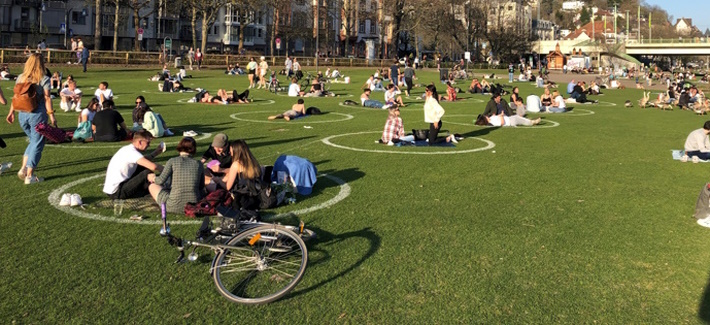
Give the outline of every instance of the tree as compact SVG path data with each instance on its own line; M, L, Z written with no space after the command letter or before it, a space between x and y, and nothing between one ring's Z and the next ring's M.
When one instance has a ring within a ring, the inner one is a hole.
M95 20L94 43L94 50L98 50L100 49L101 37L101 28L102 4L102 0L96 0Z
M580 21L582 26L586 25L587 24L591 21L591 15L590 11L586 8L583 8L580 15Z
M201 15L201 41L200 48L203 53L206 49L208 29L213 25L216 20L219 9L228 3L228 0L191 0L190 5L192 8L191 24L193 37L193 44L196 48L196 31L197 17Z
M133 12L133 22L135 27L134 42L134 51L140 51L140 43L138 33L138 29L141 28L140 22L144 19L152 14L157 9L154 4L154 0L128 0L126 4Z

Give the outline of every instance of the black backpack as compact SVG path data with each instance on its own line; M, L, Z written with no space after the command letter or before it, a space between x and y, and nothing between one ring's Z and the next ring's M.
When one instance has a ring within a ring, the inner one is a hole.
M276 191L272 189L269 183L261 180L240 180L233 191L235 198L233 202L233 208L239 209L252 210L267 209L276 207L278 203L277 195Z
M306 115L318 115L322 114L321 110L316 107L310 107L306 109Z

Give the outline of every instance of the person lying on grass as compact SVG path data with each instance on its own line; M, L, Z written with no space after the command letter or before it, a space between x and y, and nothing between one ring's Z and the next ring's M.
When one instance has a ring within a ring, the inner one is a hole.
M278 119L282 118L287 121L290 121L291 119L299 117L305 115L306 113L305 107L303 99L298 99L297 103L293 105L291 109L281 114L270 116L267 118L270 120Z
M204 90L196 94L195 98L197 102L204 103L210 103L229 104L238 103L236 104L244 103L248 103L250 102L249 98L248 100L249 90L246 90L241 94L234 90L230 93L227 92L223 89L219 89L216 96L212 96L208 91Z
M163 170L162 166L153 162L156 157L163 152L163 147L160 146L151 153L144 156L143 153L150 145L152 137L148 131L142 130L137 132L133 136L132 143L123 147L117 151L111 159L107 168L105 182L103 188L103 192L113 199L118 199L139 198L148 194L149 183L147 178L150 173L159 172Z
M405 136L403 121L400 115L400 111L398 107L390 107L389 110L389 115L384 128L380 142L389 146L392 146L397 143L402 142L406 142L413 143L415 139L413 135Z
M150 184L148 189L151 196L158 204L166 204L166 209L168 213L184 214L184 208L187 203L192 202L199 202L203 195L205 185L204 180L204 167L200 162L193 158L197 147L196 141L191 137L185 137L178 143L177 150L180 156L169 159L159 177L154 173L147 174L147 179Z
M383 103L380 102L376 100L370 99L371 91L369 88L365 88L362 93L360 98L362 106L367 107L380 109L385 108Z
M511 116L507 116L503 114L494 115L490 117L482 114L478 116L475 125L482 126L515 127L519 125L527 126L531 126L539 124L542 118L538 118L534 120L530 120L526 118L516 115Z
M386 108L393 107L404 107L405 105L402 99L399 95L401 92L398 87L391 83L390 83L386 92L384 93L385 105L389 106Z

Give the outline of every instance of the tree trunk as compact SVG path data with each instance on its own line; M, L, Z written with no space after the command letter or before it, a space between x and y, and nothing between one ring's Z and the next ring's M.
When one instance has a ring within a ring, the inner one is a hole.
M114 0L115 2L114 26L113 40L113 44L112 48L115 53L118 49L118 36L119 22L119 18L120 0Z
M274 9L274 15L272 20L272 24L270 24L271 28L271 32L270 51L270 55L274 57L274 45L276 33L276 26L278 26L278 10Z
M197 48L197 44L196 25L197 13L197 9L194 5L192 8L191 25L192 46L193 48Z
M142 28L138 25L140 24L139 15L137 7L134 7L133 11L134 27L135 25L134 31L135 29L134 42L134 50L138 52L140 51L140 42L138 38L138 29Z
M244 43L244 31L247 25L246 20L242 21L241 17L240 20L239 18L240 24L239 33L238 52L236 53L241 54L243 49ZM240 15L241 16L241 12Z
M101 22L102 4L102 0L96 0L95 22L94 43L94 50L99 50L100 48L101 36Z
M201 41L201 51L204 55L206 47L207 41L208 28L207 19L207 12L203 11L202 16L202 20Z

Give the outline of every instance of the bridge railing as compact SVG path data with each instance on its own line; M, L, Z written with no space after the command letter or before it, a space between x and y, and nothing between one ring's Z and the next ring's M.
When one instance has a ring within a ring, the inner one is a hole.
M627 44L705 44L710 43L710 37L707 38L703 37L687 37L685 38L673 38L641 39L640 42L636 39L631 39L627 40Z

